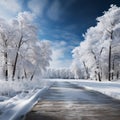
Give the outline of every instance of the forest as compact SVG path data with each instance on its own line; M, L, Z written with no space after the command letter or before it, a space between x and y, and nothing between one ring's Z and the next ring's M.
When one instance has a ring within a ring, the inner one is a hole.
M83 36L84 40L80 44L80 45L76 47L72 50L73 60L71 66L67 69L61 69L63 70L55 69L50 69L49 64L52 59L51 57L52 53L50 42L46 40L39 40L38 35L38 31L37 27L30 21L28 12L21 13L14 19L7 21L1 17L0 22L0 53L1 59L0 68L1 66L0 73L0 77L5 79L7 81L12 80L12 81L21 79L30 80L42 78L52 78L75 79L90 79L99 81L106 80L111 81L115 79L119 79L120 69L120 47L119 43L120 33L120 8L115 5L111 5L108 11L105 11L104 14L96 19L97 21L96 26L93 26L87 29L87 32Z
M52 52L50 48L50 45L48 41L40 41L37 36L37 28L35 25L31 24L30 20L26 17L28 17L28 13L26 12L22 13L19 13L19 14L16 19L10 20L11 21L6 21L6 20L1 18L0 21L0 55L1 59L0 66L1 67L0 72L0 77L1 77L7 81L12 80L12 81L22 79L29 80L33 80L34 77L36 77L35 79L39 78L41 75L44 70L45 72L46 67L49 66L49 62L51 59L50 55L51 57Z
M111 81L115 79L119 79L120 71L120 8L114 5L111 5L110 9L107 11L105 11L103 16L97 18L97 22L96 26L92 27L89 28L85 34L83 34L84 40L79 44L81 45L77 47L72 51L73 55L73 65L79 66L82 73L86 79L90 79L88 78L94 79L99 81L106 80Z

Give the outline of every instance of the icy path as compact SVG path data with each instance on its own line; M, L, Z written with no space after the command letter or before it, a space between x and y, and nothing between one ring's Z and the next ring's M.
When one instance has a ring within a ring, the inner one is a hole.
M31 112L28 113L26 117L26 120L120 120L120 101L114 99L97 92L91 90L87 90L83 88L73 84L69 82L64 81L62 82L58 82L56 81L55 83L48 91L44 96L42 101L38 102L31 111Z

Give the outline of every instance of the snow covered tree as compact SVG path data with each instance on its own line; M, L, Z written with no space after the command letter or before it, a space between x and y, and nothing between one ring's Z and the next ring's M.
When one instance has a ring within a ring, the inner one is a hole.
M43 77L45 78L56 79L56 78L63 79L74 79L74 75L71 71L70 69L50 69L50 68L44 73Z
M80 64L84 64L84 69L85 67L86 74L90 75L90 77L100 81L103 79L108 79L109 81L113 79L114 74L112 74L116 71L115 68L115 62L118 63L119 59L115 59L116 53L118 57L119 56L120 50L120 39L119 41L120 35L120 8L114 5L111 5L110 9L108 11L104 12L104 15L100 17L97 18L97 25L94 27L90 27L87 31L84 36L84 41L80 43L80 46L76 47L73 51L73 55L74 59L79 59Z
M49 41L40 41L42 42L37 41L35 47L36 48L32 50L35 50L33 51L34 55L33 53L34 57L32 59L32 63L34 64L34 68L32 73L31 76L30 80L32 80L34 75L36 74L39 75L39 74L44 72L49 65L49 61L51 60L51 57L50 57L52 53L51 48L50 50L50 45Z
M70 68L71 68L71 72L73 73L75 79L78 79L83 78L83 74L80 67L79 62L76 60L74 60Z
M104 39L109 41L108 52L108 79L110 82L112 78L111 74L112 76L112 64L114 53L115 55L117 51L118 52L120 52L120 48L116 47L119 49L116 51L115 49L115 53L113 52L114 46L118 45L120 43L119 39L120 35L120 8L114 5L111 5L111 8L106 12L105 12L103 16L98 18L97 20L99 21L98 26L101 26L101 28L104 32L103 37ZM106 45L105 47L107 47Z
M10 50L12 46L12 41L14 38L14 33L13 35L14 31L7 21L1 18L0 21L0 47L1 61L1 67L3 71L4 72L0 71L4 74L6 80L8 80L9 74L9 68L10 64L9 57Z
M35 75L41 75L43 70L45 70L48 65L49 67L49 62L51 59L51 55L52 53L49 42L47 41L40 41L37 36L37 28L33 25L29 19L28 13L24 12L25 13L19 13L18 17L17 18L7 22L6 20L0 19L0 52L2 60L2 64L1 65L4 72L5 79L8 80L8 76L10 78L12 78L12 80L18 79L22 79L24 78L32 80Z

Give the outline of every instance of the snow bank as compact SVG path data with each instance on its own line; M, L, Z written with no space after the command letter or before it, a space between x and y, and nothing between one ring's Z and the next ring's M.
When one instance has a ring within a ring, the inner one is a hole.
M40 100L42 96L45 92L52 84L52 82L50 83L51 82L47 82L45 83L44 81L43 87L38 84L39 85L38 89L37 87L33 89L32 90L30 86L30 88L26 90L24 89L21 93L17 94L13 97L12 98L6 97L1 96L0 99L5 101L0 102L0 120L19 120L23 119L25 114L30 111L35 104Z
M98 91L104 94L114 98L117 99L119 99L120 101L120 81L110 82L100 82L88 80L76 80L78 81L73 82L75 81L71 81L71 83L75 84L81 87L83 87L87 89L90 89Z
M11 81L13 80L5 81L0 79L0 87L1 85L0 90L0 96L14 97L15 95L23 91L26 91L31 90L35 88L41 88L47 84L49 82L46 80L32 80L34 81L26 80L19 80Z
M120 80L118 80L111 82L107 81L101 82L89 80L77 79L79 80L71 79L53 79L55 80L50 80L52 81L63 82L61 81L71 82L69 83L74 84L78 86L83 87L87 89L89 89L97 91L109 96L115 98L115 99L119 99L120 101Z
M50 87L47 86L41 89L37 89L32 91L29 91L29 93L22 93L8 100L1 103L0 104L1 107L0 108L1 113L0 120L17 120L22 119L27 112L31 110L31 109L38 101L39 99L40 101L41 97L45 91Z

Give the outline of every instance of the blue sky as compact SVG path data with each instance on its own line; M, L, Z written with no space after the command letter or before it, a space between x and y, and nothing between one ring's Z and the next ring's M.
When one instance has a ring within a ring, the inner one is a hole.
M110 4L115 4L120 7L120 1L118 0L0 0L0 14L1 16L7 18L5 19L9 19L16 16L20 12L28 11L33 17L34 15L34 22L38 27L39 31L38 35L41 40L47 40L51 41L51 43L53 51L51 66L53 68L65 68L69 67L72 61L72 56L71 52L74 47L79 45L79 44L83 39L82 35L90 26L94 26L96 23L96 17L101 16L105 10L106 11L110 6Z

